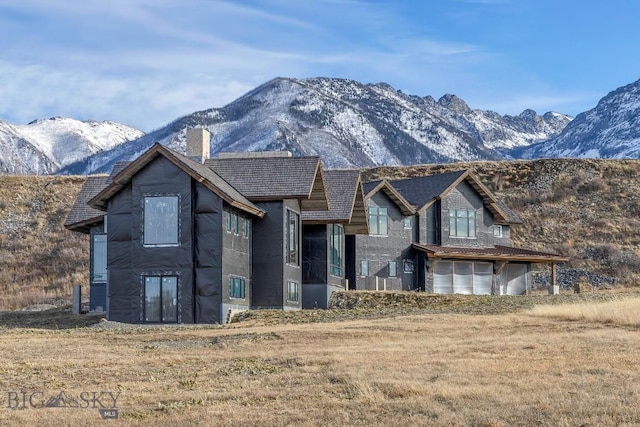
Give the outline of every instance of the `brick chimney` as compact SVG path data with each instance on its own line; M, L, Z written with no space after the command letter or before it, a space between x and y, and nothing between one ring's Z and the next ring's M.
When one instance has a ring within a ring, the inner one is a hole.
M199 128L188 128L187 133L186 156L200 163L202 163L210 157L210 134L207 129Z

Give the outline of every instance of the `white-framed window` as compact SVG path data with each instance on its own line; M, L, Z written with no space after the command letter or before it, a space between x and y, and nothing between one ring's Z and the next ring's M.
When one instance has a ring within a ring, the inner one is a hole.
M387 208L379 207L369 207L368 210L370 230L370 235L388 235L388 212Z
M360 275L363 276L368 276L369 274L369 261L367 260L361 260L360 263Z
M287 288L287 301L296 302L300 301L299 300L299 284L296 282L292 281L288 281Z
M287 210L286 215L286 261L288 264L299 265L299 215L291 210Z
M230 298L245 299L246 285L246 279L242 277L234 276L229 276L229 294Z
M329 226L330 228L330 269L331 275L341 277L343 276L344 243L344 231L342 225L333 224Z
M397 262L395 261L389 261L388 264L388 277L397 277Z
M95 283L107 283L107 238L106 234L94 234L93 237L92 272L92 281Z
M462 209L449 209L449 215L450 237L476 237L476 213L474 210Z
M410 216L405 216L403 219L403 228L406 229L411 229L412 227L412 217Z
M179 245L179 196L144 196L143 244L150 247L175 246Z
M410 259L403 259L403 272L408 274L413 273L414 273L415 269L414 260Z
M502 238L503 236L503 230L502 225L494 225L493 227L493 231L494 237L498 238Z
M178 291L177 284L178 280L177 276L165 276L158 275L154 276L144 276L144 316L145 322L156 323L173 323L177 322L177 307Z

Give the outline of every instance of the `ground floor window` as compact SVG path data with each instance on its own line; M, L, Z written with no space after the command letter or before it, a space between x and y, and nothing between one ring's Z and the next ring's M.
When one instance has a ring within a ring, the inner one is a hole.
M144 276L144 314L145 322L155 322L160 323L177 322L177 284L178 280L177 276Z
M94 234L93 239L92 281L95 283L106 283L107 279L107 241L106 234Z
M299 300L299 286L298 282L288 281L287 292L287 300L293 302L298 302Z
M245 278L239 277L229 277L229 294L231 298L245 299L246 282Z
M408 274L413 273L414 273L414 260L410 259L404 259L403 262L403 272Z
M436 263L433 275L434 287L434 293L447 294L472 294L487 295L491 294L493 279L493 263L461 261L440 261Z
M390 261L388 264L388 277L397 277L397 262L395 261Z
M369 261L367 260L361 260L360 263L360 275L363 276L368 276L369 274Z

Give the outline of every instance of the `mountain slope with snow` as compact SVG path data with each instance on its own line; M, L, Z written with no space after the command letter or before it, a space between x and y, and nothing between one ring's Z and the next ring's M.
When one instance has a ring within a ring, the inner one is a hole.
M547 141L535 144L525 148L513 151L513 156L523 158L566 157L597 158L640 158L640 80L619 88L602 98L594 108L578 115L572 122L567 125L560 135Z
M211 154L226 151L288 150L300 155L319 155L328 167L365 167L379 165L406 165L422 163L499 159L501 155L493 148L517 146L556 135L571 118L554 112L540 117L529 109L519 116L501 116L496 113L469 109L455 110L463 101L450 94L436 102L430 97L423 98L406 95L387 84L363 84L347 79L317 78L304 79L276 78L258 87L226 106L193 113L139 139L92 156L63 169L63 173L107 172L115 161L133 159L156 141L180 151L184 151L186 127L205 127L212 133Z
M55 117L47 120L37 120L26 125L13 125L0 120L0 174L48 174L57 172L60 168L84 159L99 152L111 149L125 142L134 140L145 134L141 131L125 125L113 122L80 121L68 118Z

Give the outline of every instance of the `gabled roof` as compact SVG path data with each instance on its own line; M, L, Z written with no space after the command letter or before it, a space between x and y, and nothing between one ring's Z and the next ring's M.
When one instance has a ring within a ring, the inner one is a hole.
M264 216L265 212L253 204L222 178L207 167L158 143L155 144L135 160L125 166L116 174L109 176L112 180L108 185L88 202L90 206L96 209L106 209L107 201L116 194L126 185L130 182L133 176L158 156L162 156L166 158L194 179L202 184L229 204L239 209L259 217Z
M104 175L98 176L88 176L79 193L64 223L64 227L70 230L76 231L88 234L91 226L100 222L103 220L104 212L91 207L86 203L107 186L108 176Z
M426 245L413 243L412 248L423 252L430 258L462 259L477 260L499 260L508 261L539 262L543 263L550 262L567 262L568 258L554 253L550 253L497 245L492 247L484 248L480 248L470 247L466 248L458 247L445 247L437 245Z
M364 184L365 194L365 200L370 198L379 191L383 191L400 209L403 215L414 215L416 211L413 205L406 200L387 180L377 181Z
M467 170L457 171L418 177L395 180L389 182L404 198L416 208L417 212L422 212L430 206L435 201L444 197L462 182L466 180L478 193L483 199L485 205L493 215L495 223L500 224L513 224L522 222L518 215L495 197L487 187L482 184L476 176Z
M337 223L344 224L344 229L346 234L368 234L368 217L364 201L364 195L359 170L326 170L324 173L325 182L328 187L328 196L330 209L323 211L306 211L302 213L302 219L304 223L311 224L328 224Z
M329 209L323 171L319 156L312 157L257 157L210 159L205 161L205 165L209 167L251 201L268 201L288 199L300 199L302 210L316 211Z

